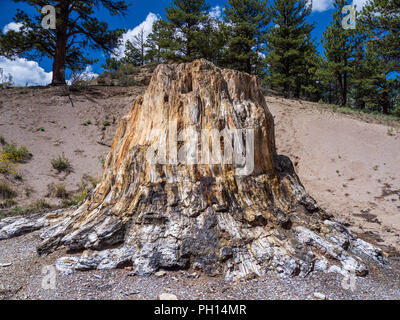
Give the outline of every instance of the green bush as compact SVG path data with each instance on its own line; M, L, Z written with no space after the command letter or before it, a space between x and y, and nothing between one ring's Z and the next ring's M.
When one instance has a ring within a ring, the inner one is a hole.
M55 169L60 172L63 171L67 171L71 169L71 165L68 159L64 155L59 156L56 158L51 159L51 163L54 169Z
M65 208L80 204L83 200L84 201L87 195L87 191L85 190L83 190L83 191L74 197L73 199L69 200L64 200L62 204L63 207Z
M52 209L53 207L43 199L40 199L38 200L26 207L26 212L30 212L33 213L41 211L45 209Z
M25 146L22 145L18 148L17 144L13 142L14 143L4 145L2 150L2 154L7 156L8 159L13 162L18 163L28 159L32 157L32 155Z

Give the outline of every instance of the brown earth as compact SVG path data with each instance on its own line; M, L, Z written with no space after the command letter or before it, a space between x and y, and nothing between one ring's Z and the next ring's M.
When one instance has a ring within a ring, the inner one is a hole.
M296 165L296 170L306 189L324 209L339 217L348 224L353 231L363 235L364 239L389 247L385 249L392 252L400 246L400 136L398 123L385 124L375 117L360 117L338 113L318 104L267 96L268 106L275 118L276 134L278 153L289 156ZM50 203L59 204L61 200L50 197L48 188L50 184L65 184L68 191L74 192L79 189L83 180L87 184L101 176L102 166L101 159L106 156L120 118L128 112L137 95L144 92L145 87L110 87L92 86L68 95L64 88L14 88L0 91L0 134L7 141L25 145L34 157L17 168L23 180L19 181L10 175L0 175L0 181L6 181L19 193L15 201L21 206L43 198ZM63 153L71 162L73 171L69 173L59 173L52 168L50 161Z

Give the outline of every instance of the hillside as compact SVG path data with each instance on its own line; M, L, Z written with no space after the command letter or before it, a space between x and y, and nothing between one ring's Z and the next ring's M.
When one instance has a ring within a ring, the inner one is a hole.
M290 100L277 97L267 97L267 103L275 119L277 147L279 153L289 156L295 162L296 170L307 190L323 208L339 217L364 238L374 243L385 246L387 252L393 252L400 242L400 126L395 120L388 124L375 116L364 116L348 115L334 111L322 105L296 100ZM44 202L54 206L66 205L78 201L83 189L90 191L102 175L102 160L106 156L112 141L118 120L130 109L137 95L144 91L146 87L118 87L94 86L67 94L63 88L15 88L0 91L0 135L9 143L13 142L27 147L33 157L17 166L18 178L11 174L0 174L0 183L7 183L16 193L11 207L1 209L3 214L14 214L25 211L45 210ZM52 167L51 160L63 154L71 164L70 170L59 172ZM63 184L68 195L57 195L56 188Z

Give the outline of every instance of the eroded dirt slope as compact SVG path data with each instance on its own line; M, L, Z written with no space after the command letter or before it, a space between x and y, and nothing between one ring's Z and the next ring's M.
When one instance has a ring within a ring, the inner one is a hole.
M73 192L79 189L82 181L94 180L102 175L102 160L107 154L113 139L119 119L129 111L138 93L143 91L143 87L90 87L78 92L72 92L68 95L64 88L16 88L5 90L0 90L0 134L8 144L14 142L20 145L25 145L33 155L32 159L18 166L17 170L23 180L16 179L11 175L0 175L0 180L8 183L17 191L18 197L14 200L19 205L27 204L39 199L43 199L55 205L61 201L49 196L48 184L65 184L67 192ZM58 172L51 166L51 159L64 155L71 162L72 172Z
M400 249L400 136L398 125L391 123L390 125L380 124L370 119L369 123L354 116L338 113L313 103L284 99L276 97L267 97L268 106L275 118L276 134L278 153L289 156L296 165L296 171L307 190L317 201L320 206L349 224L352 230L363 235L363 238L378 244Z

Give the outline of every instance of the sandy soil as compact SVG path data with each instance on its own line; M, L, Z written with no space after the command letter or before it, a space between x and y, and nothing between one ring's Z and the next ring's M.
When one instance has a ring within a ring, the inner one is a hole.
M0 134L8 143L15 142L19 145L25 145L33 155L32 159L18 166L17 170L22 177L22 181L17 180L10 176L0 176L0 180L6 179L18 193L17 205L23 205L45 198L48 203L56 204L61 201L48 196L48 184L65 184L68 192L73 192L80 188L82 180L86 183L89 178L96 179L100 177L102 172L102 165L101 161L107 154L113 138L119 119L128 112L138 93L143 91L144 87L125 88L111 87L91 87L81 92L72 92L69 99L64 88L16 88L4 90L0 90ZM72 173L59 173L51 167L51 159L63 154L72 164ZM109 125L103 126L107 120ZM83 125L89 121L90 125Z
M368 123L354 116L341 114L315 104L302 101L288 100L275 97L267 97L268 106L275 118L277 148L279 153L289 156L295 164L296 171L307 190L317 201L321 207L332 213L348 224L352 230L360 234L367 240L377 244L386 246L385 250L395 255L394 249L400 249L400 135L398 126L390 130L394 124L388 125L373 123L373 119Z

